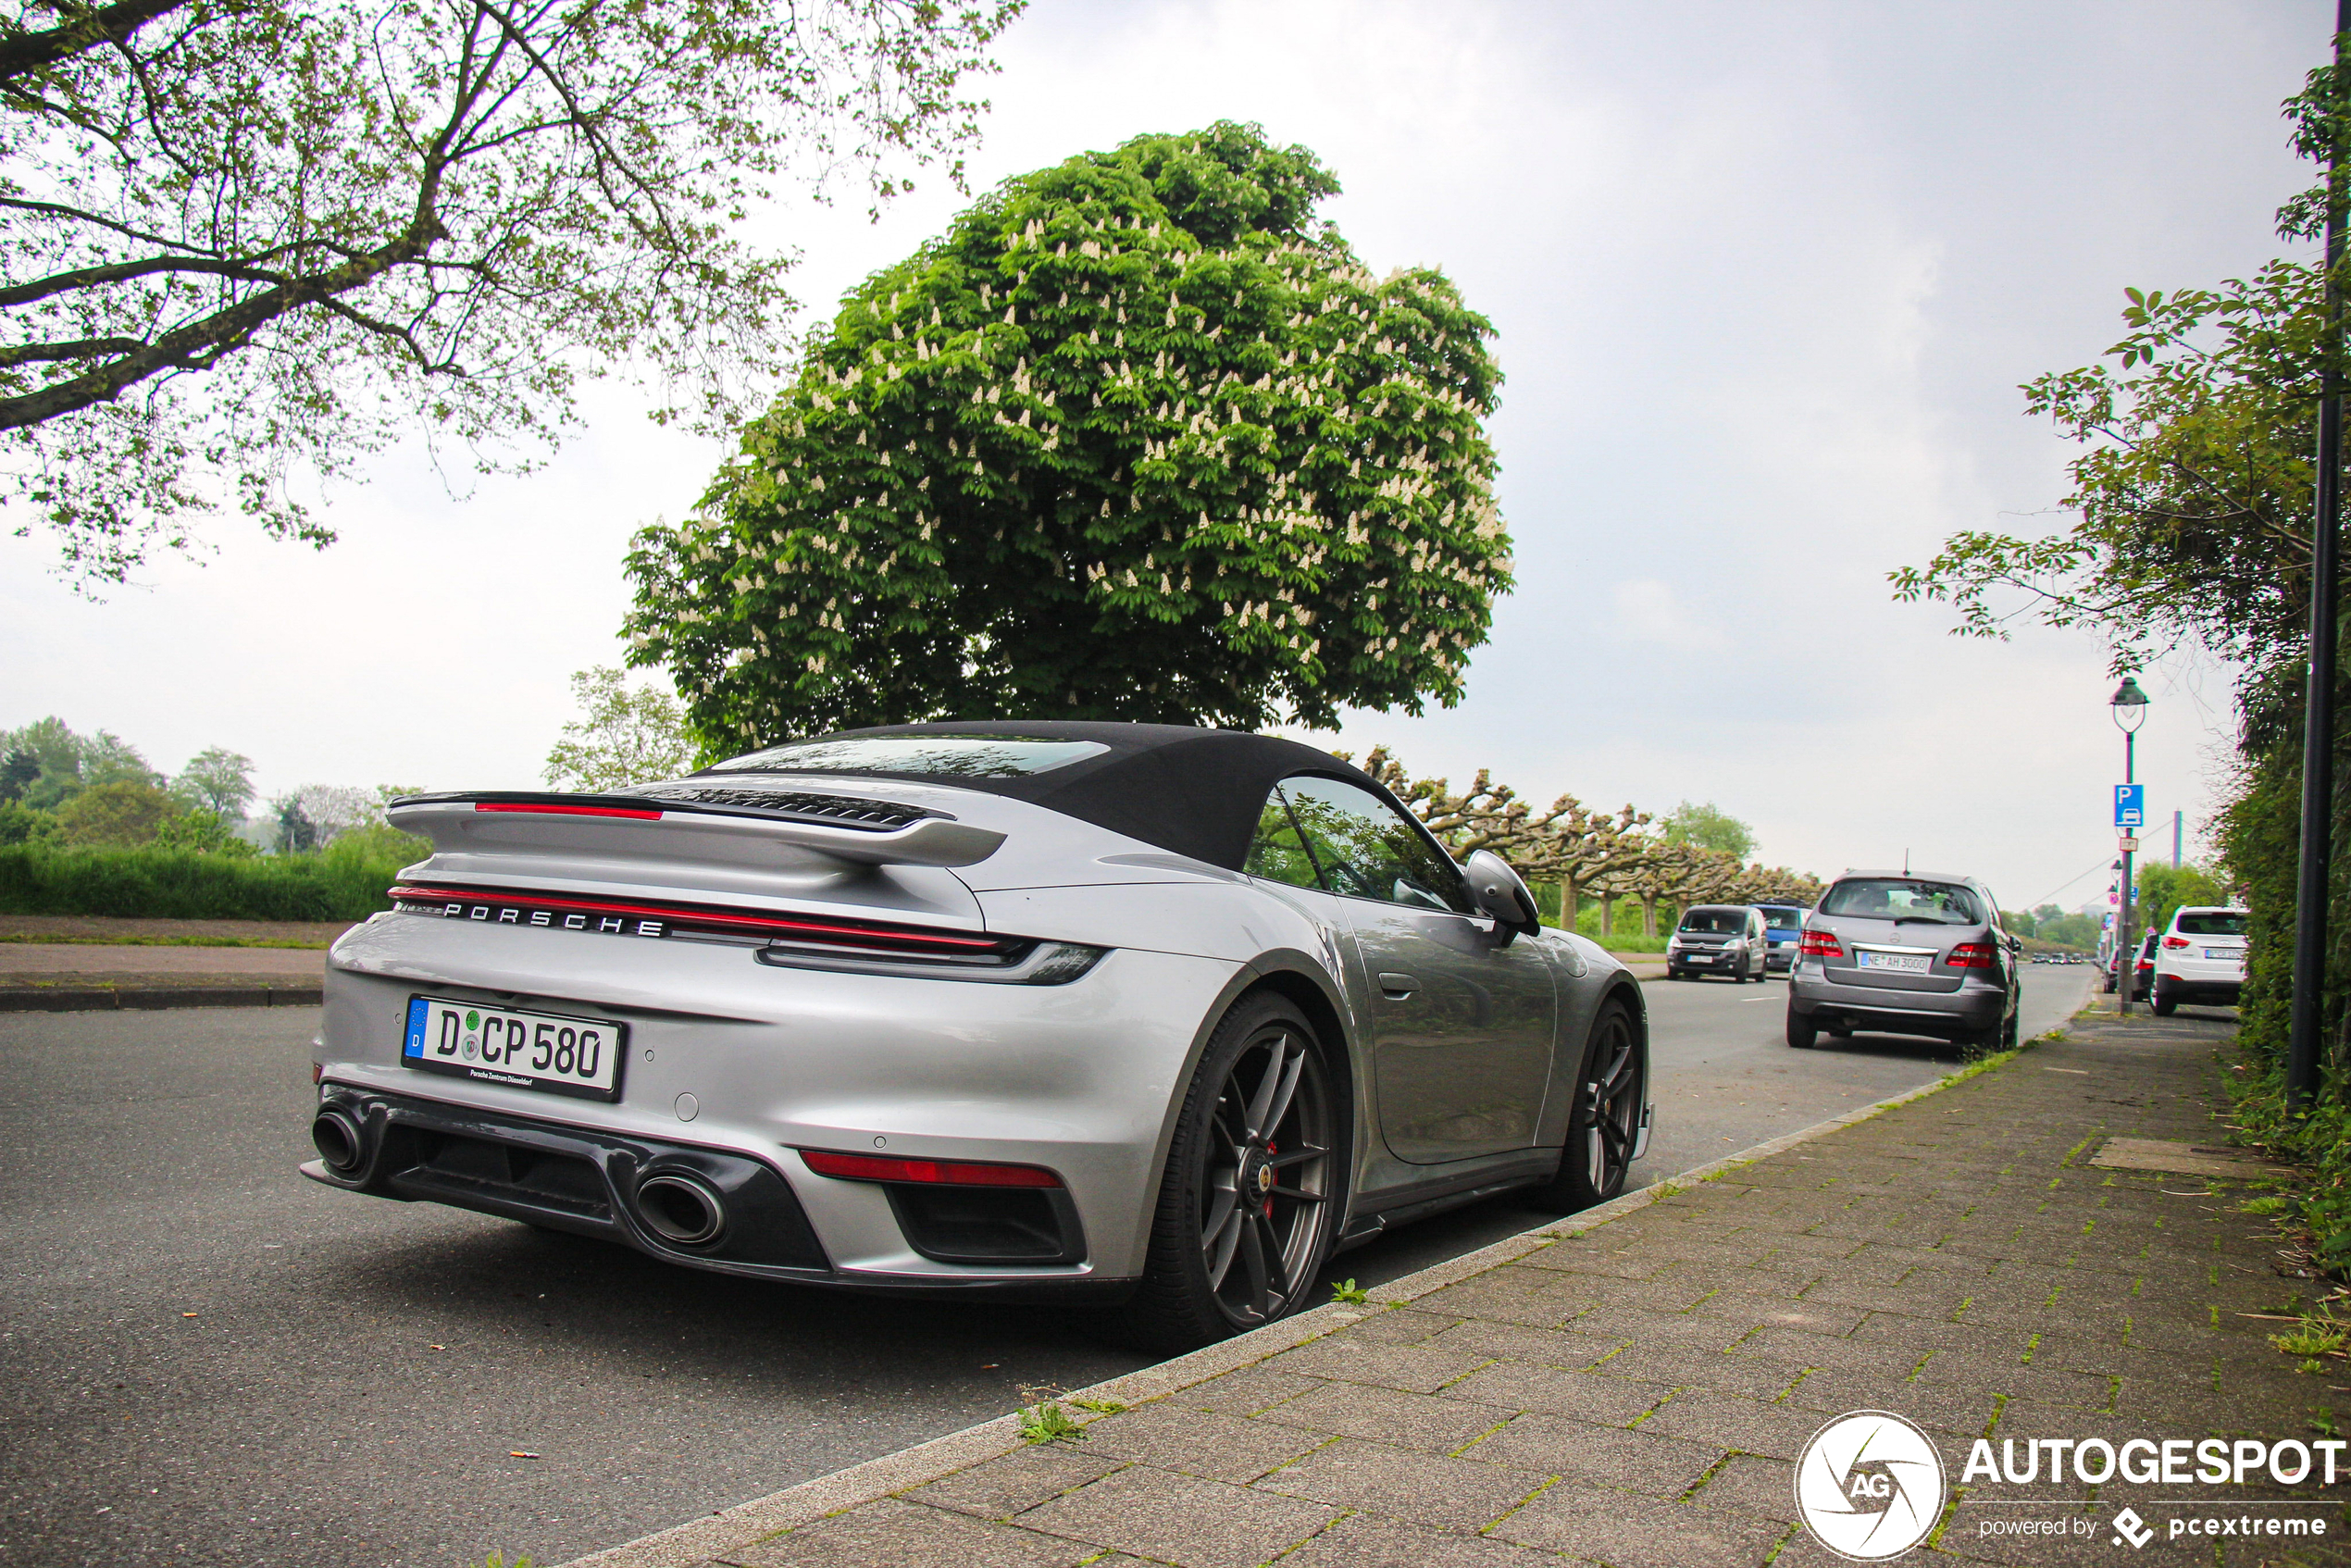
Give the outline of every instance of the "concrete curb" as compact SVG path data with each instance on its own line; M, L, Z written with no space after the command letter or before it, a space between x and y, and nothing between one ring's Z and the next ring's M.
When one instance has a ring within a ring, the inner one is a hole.
M775 1534L934 1480L1023 1447L1016 1412L844 1469L647 1537L570 1561L558 1568L690 1568ZM1941 1090L1960 1079L1951 1075L1682 1173L1634 1192L1375 1288L1366 1295L1381 1307L1400 1305L1637 1211L1695 1182L1803 1144ZM1063 1396L1131 1406L1159 1399L1323 1337L1371 1314L1364 1309L1333 1302L1195 1351ZM1097 1417L1071 1408L1067 1412L1082 1424Z
M224 986L115 987L0 986L0 1012L55 1012L97 1010L138 1010L199 1007L317 1006L322 1002L322 987Z

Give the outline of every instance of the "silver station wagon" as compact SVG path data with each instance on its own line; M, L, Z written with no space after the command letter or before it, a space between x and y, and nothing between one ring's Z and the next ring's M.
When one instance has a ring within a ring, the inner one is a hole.
M1805 920L1790 980L1785 1039L1791 1047L1812 1048L1822 1032L1843 1039L1859 1030L1931 1036L1978 1048L2015 1043L2019 993L2016 955L2021 944L2000 927L1996 902L1984 885L1968 877L1907 872L1848 870L1836 879Z
M1328 1257L1392 1226L1514 1187L1566 1210L1620 1192L1649 1129L1647 1014L1632 977L1592 941L1541 927L1524 882L1489 853L1458 863L1370 777L1308 746L1263 736L1157 725L989 722L869 729L781 744L680 779L598 795L482 791L407 798L391 815L435 847L392 891L396 907L345 934L330 955L309 1177L361 1195L435 1201L628 1245L681 1265L812 1286L1076 1302L1126 1343L1179 1350L1268 1322L1310 1300Z

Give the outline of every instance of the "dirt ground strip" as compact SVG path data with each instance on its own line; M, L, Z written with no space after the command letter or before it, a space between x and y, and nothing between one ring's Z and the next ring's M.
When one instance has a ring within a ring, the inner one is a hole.
M325 947L351 927L352 922L300 922L248 920L189 920L23 915L0 915L0 943L53 942L137 944L146 942L298 942Z
M1796 1521L1792 1463L1808 1437L1837 1414L1868 1408L1899 1412L1932 1434L1955 1487L1939 1535L1907 1561L2002 1563L2346 1562L2351 1463L2336 1487L2063 1485L1959 1483L1973 1439L2063 1438L2312 1438L2351 1413L2351 1388L2303 1375L2266 1339L2309 1287L2286 1272L2268 1224L2242 1212L2245 1184L2090 1167L2086 1158L2112 1135L2215 1144L2222 1018L2096 1020L1999 1067L1401 1302L1310 1342L1087 1425L1083 1440L1019 1448L713 1558L743 1568L1044 1568L1149 1561L1200 1568L1520 1568L1574 1559L1632 1568L1789 1568L1835 1561ZM2168 1537L2173 1515L2224 1513L2258 1522L2279 1511L2328 1521L2323 1543ZM2143 1550L2122 1549L2109 1524L2127 1503L2158 1532ZM1985 1532L1984 1519L2063 1518L2062 1538Z

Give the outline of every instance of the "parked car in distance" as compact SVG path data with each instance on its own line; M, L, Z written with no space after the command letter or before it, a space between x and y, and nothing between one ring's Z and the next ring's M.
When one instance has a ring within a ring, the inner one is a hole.
M1763 914L1767 929L1766 973L1792 971L1804 921L1810 910L1799 904L1778 902L1760 902L1754 906Z
M2160 933L2150 931L2140 941L2135 952L2133 969L2132 1001L2146 1002L2150 1000L2154 970L2154 955L2160 939Z
M2014 1045L2020 989L2015 962L2021 944L1999 927L1996 902L1981 882L1963 877L1896 871L1849 870L1835 879L1804 924L1797 966L1791 975L1785 1038L1792 1048L1811 1048L1822 1030L1840 1039L1860 1029L1937 1037L1966 1046Z
M1667 946L1667 977L1677 980L1719 974L1739 982L1766 978L1768 928L1763 912L1750 905L1698 905L1685 911Z
M2248 911L2220 906L2187 906L2175 912L2154 952L2152 1005L2158 1015L2171 1015L2181 1003L2234 1006L2238 1003L2245 977Z

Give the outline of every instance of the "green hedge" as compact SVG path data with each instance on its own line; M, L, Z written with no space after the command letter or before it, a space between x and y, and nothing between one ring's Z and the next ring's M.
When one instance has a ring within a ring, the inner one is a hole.
M0 845L0 914L298 921L356 920L391 906L385 893L402 867L418 857L374 852L243 857L167 849L67 849L36 844Z

